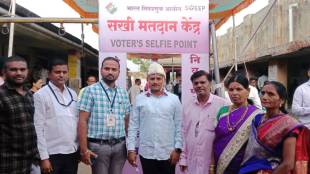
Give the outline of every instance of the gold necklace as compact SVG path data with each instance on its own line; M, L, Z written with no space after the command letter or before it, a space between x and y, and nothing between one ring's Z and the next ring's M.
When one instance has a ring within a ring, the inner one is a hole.
M232 132L233 131L234 131L241 121L243 121L244 118L248 110L248 108L249 107L245 106L246 107L244 112L243 113L240 118L235 125L232 125L230 122L230 116L232 109L232 107L229 108L229 113L226 120L227 124L227 127L228 131Z
M283 113L281 111L275 114L273 114L273 115L268 117L266 112L265 114L264 114L261 120L260 124L264 123L265 122L270 119L279 115L282 115Z

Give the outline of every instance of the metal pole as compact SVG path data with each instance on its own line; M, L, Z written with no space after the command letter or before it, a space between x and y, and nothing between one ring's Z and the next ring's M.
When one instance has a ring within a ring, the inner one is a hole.
M84 58L84 41L85 37L84 32L84 26L82 22L81 27L81 42L82 54L82 58Z
M233 19L233 41L234 49L233 47L234 51L234 58L235 64L234 62L235 66L235 71L239 70L238 69L238 66L237 53L236 37L235 28L235 16L234 13L232 17Z
M293 25L294 27L293 23L294 25L293 21L294 23L293 16L293 8L297 8L298 7L298 3L293 3L295 4L290 4L289 7L289 42L292 42L294 38L293 39L294 30Z
M85 77L81 79L84 79L85 78L86 80L87 76L87 67L84 55L85 55L84 42L85 37L84 30L84 25L82 22L81 27L81 46L82 48L80 62L80 66L81 64L85 65L80 67L81 75L83 71L83 77ZM84 83L85 80L81 80L81 83L79 84L84 85L85 81Z
M10 23L10 31L9 40L8 53L8 57L12 56L13 49L14 35L14 31L15 25L14 23ZM16 0L11 0L11 17L14 17L15 16L16 4Z
M214 67L215 81L217 85L220 84L219 66L219 64L217 52L217 48L216 35L215 24L213 20L211 23L211 24L212 44L213 48L214 64ZM216 91L219 96L223 97L224 95L221 89L221 86L220 88L216 88Z
M54 18L50 17L48 18L30 17L1 17L0 19L0 23L13 23L11 22L18 23L92 23L97 24L98 22L98 18Z
M174 80L174 55L172 58L172 83ZM169 82L168 81L168 83L169 83Z

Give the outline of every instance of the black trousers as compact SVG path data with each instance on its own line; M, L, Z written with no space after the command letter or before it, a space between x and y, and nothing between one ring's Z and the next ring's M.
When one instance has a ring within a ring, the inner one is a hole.
M52 174L77 174L79 159L79 153L77 152L69 154L58 154L50 155L49 159L51 163L53 170Z
M140 155L140 160L142 165L143 173L146 174L175 174L175 165L171 165L169 160L162 160L146 159L141 156Z

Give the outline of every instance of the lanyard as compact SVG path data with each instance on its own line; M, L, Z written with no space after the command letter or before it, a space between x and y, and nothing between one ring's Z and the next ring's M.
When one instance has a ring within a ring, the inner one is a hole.
M71 98L70 102L67 104L60 103L60 102L56 95L54 91L49 84L47 84L49 88L52 92L58 103L63 106L66 107L70 106L73 101L74 101L73 98L73 97L69 89L66 87L68 91Z
M111 104L110 112L112 113L113 105L114 107L115 100L117 93L117 88L115 88L115 92L112 103L111 100L107 92L103 86L101 82L100 83L100 84L106 95L108 99Z

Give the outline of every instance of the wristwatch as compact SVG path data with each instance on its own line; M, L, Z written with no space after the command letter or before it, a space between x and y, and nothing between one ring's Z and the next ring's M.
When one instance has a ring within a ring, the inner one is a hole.
M175 148L175 150L177 153L181 153L182 151L183 150L179 148Z

